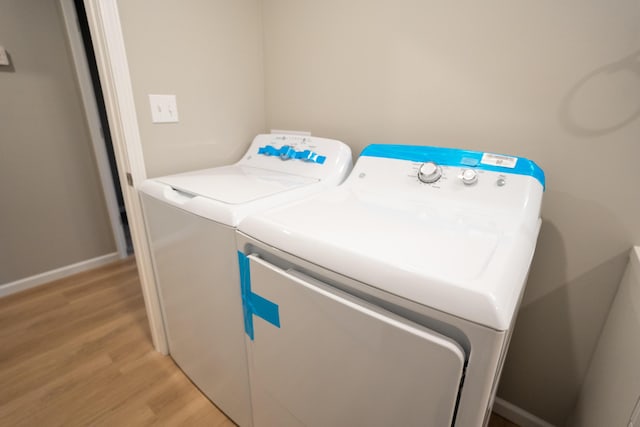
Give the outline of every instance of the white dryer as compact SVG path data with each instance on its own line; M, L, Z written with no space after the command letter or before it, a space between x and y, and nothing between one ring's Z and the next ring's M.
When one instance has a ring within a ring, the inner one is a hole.
M252 333L247 339L255 427L290 426L430 426L480 426L487 423L508 343L539 233L544 174L536 164L524 158L444 148L374 144L365 149L345 183L307 199L248 216L239 225L238 243L245 314Z
M170 355L195 384L224 412L241 427L251 425L251 407L244 336L245 332L235 237L235 228L241 218L250 213L307 196L343 181L352 167L351 152L348 146L338 141L322 138L272 134L257 136L242 159L233 165L191 172L147 180L139 187L150 242L155 274L161 302Z

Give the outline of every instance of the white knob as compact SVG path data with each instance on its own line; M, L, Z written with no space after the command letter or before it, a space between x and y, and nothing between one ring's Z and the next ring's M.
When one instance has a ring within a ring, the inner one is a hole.
M461 176L462 182L466 185L471 185L477 182L478 178L477 173L475 170L471 169L467 169L462 172Z
M421 165L418 171L418 179L425 183L433 183L439 180L442 174L441 168L437 164L433 162L426 162Z

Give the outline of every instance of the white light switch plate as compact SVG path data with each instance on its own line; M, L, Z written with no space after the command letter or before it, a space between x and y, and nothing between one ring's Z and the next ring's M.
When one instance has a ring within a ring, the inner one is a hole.
M176 96L174 95L161 95L149 94L149 98L151 110L152 120L153 123L167 123L178 122L178 114Z
M5 65L3 66L7 66L10 65L8 55L4 47L2 46L0 46L0 66Z

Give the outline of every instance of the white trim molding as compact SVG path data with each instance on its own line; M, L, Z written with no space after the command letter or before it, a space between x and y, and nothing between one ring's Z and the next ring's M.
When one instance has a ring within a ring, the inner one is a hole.
M493 411L504 418L505 418L522 427L554 427L553 425L515 405L496 396L493 407Z
M146 173L128 64L117 4L117 0L84 0L101 81L119 175L122 188L143 295L153 343L158 352L167 354L168 350L160 303L155 281L150 253L140 199L135 187L146 179Z
M122 258L127 257L127 246L115 189L111 175L111 171L100 121L97 103L93 89L88 63L78 23L78 19L73 0L59 0L68 38L69 44L83 104L99 175L106 203L109 218L118 254Z
M115 252L62 267L22 279L0 285L0 298L22 291L32 288L78 273L105 265L119 259L119 254Z

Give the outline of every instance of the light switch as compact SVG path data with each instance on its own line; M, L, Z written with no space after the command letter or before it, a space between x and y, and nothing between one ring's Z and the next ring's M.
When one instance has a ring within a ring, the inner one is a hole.
M149 98L151 110L152 120L153 123L167 123L178 122L178 114L176 96L174 95L161 95L149 94Z
M8 55L4 47L2 46L0 46L0 66L6 66L10 65Z

